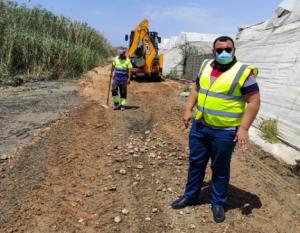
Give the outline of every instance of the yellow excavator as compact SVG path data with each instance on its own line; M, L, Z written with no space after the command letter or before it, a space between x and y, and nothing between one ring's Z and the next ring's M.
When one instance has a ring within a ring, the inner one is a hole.
M141 77L141 76L154 79L161 79L162 72L163 66L163 54L158 54L158 44L161 43L161 37L159 37L157 32L150 32L148 27L149 23L147 19L145 19L130 33L130 37L127 35L125 35L125 40L129 42L128 56L133 66L132 71L133 77Z

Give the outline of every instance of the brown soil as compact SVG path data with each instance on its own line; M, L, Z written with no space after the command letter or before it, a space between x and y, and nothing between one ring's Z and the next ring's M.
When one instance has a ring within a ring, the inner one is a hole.
M246 152L235 151L232 163L232 175L225 223L215 224L211 215L209 200L209 188L210 168L207 169L206 184L201 195L201 204L181 210L170 209L170 203L178 197L183 191L186 180L188 162L187 149L188 131L184 129L181 119L184 107L184 101L179 99L178 94L183 87L179 84L171 81L153 83L149 82L133 82L129 87L129 108L122 112L102 107L106 102L109 67L95 69L87 74L86 79L81 82L81 94L86 97L82 103L65 116L52 123L50 127L44 130L28 144L18 149L16 155L1 166L0 179L0 232L32 232L36 233L65 232L122 232L126 233L203 232L300 232L300 186L299 177L292 173L289 168L278 162L254 145ZM119 224L114 221L117 216L121 218ZM121 213L126 208L128 213Z

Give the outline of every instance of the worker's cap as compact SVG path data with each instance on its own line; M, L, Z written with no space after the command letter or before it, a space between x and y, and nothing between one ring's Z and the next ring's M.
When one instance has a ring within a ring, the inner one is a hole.
M119 51L119 55L125 55L126 53L126 48L120 48Z

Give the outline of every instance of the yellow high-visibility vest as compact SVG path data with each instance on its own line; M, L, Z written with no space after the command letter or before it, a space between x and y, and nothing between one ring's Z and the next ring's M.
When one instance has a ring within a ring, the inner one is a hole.
M121 74L127 74L128 70L132 68L132 65L129 59L128 58L124 59L123 60L118 57L115 57L114 62L113 60L113 64L115 67L115 72Z
M198 95L198 101L195 119L198 121L202 119L209 125L219 127L226 127L239 126L245 109L246 102L241 92L241 88L249 75L251 70L256 77L258 73L258 69L239 62L236 62L230 69L226 71L211 84L210 80L212 69L211 64L213 60L205 60L200 69L200 76L199 81L200 89Z

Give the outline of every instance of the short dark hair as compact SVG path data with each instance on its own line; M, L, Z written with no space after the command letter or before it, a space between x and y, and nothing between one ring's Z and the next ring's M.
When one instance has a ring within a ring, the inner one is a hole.
M225 42L229 40L232 42L234 48L235 46L234 41L231 37L227 36L221 36L217 38L216 38L213 44L213 48L215 48L215 45L217 41L220 41Z

